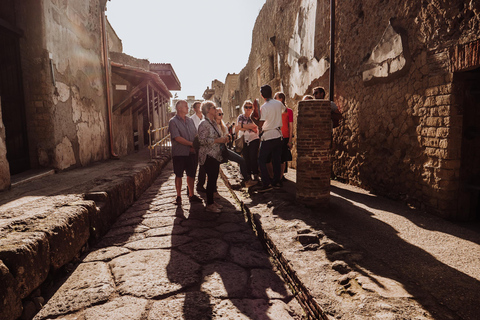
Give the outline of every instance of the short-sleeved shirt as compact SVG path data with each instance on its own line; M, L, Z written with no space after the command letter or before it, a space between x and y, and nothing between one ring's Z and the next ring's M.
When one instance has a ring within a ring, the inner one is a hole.
M265 121L262 127L263 134L262 135L262 140L269 140L279 138L282 136L281 130L282 126L282 114L284 107L283 103L274 99L270 99L261 106L261 121Z
M289 123L293 123L293 110L289 108L286 108L286 112L282 113L282 121L283 125L281 130L284 138L289 138L290 136L289 127Z
M200 122L204 117L202 114L202 118L199 118L195 112L190 118L193 120L196 128L198 131L198 127L200 123Z
M192 142L197 134L197 130L192 119L186 116L184 121L180 116L176 115L169 120L169 131L171 135L172 147L172 156L188 156L190 153L190 146L183 145L174 139L180 136L187 140Z

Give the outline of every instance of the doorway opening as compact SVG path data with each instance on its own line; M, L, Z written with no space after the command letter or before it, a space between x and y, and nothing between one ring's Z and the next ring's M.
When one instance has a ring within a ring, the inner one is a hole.
M17 34L7 29L0 27L0 91L2 115L6 133L6 139L7 159L9 163L11 175L17 174L30 169L30 165L27 134L23 86L21 73L19 39Z
M464 220L473 220L480 221L480 68L456 74L455 77L457 83L460 111L463 115L461 150L460 184L458 208L460 217Z

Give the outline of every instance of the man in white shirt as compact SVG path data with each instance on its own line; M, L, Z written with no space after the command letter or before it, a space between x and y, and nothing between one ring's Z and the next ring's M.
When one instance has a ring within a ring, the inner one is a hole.
M257 124L261 130L261 142L258 161L261 172L262 183L263 185L259 192L265 192L270 190L273 188L279 188L279 184L281 175L281 162L282 140L282 134L281 130L282 124L282 114L284 107L281 102L273 99L272 89L268 84L261 87L260 93L266 102L260 107L260 117L259 122L252 118ZM267 160L271 157L274 172L273 181L269 176L267 168Z
M195 101L192 106L194 113L190 118L192 119L197 130L198 132L198 128L200 123L204 118L203 114L202 114L200 106L201 106L201 102L199 101ZM205 170L203 166L200 166L199 169L197 179L196 190L199 192L206 192L206 190L204 186L205 184L206 178L206 174ZM198 167L198 153L196 156L196 167Z

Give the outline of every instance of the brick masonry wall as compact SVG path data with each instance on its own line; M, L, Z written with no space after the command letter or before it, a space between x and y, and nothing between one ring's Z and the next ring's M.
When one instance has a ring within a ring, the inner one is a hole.
M298 156L297 160L298 164L297 171L297 191L296 196L298 201L310 206L324 206L328 205L330 196L330 173L331 169L330 162L331 129L330 110L330 102L327 100L309 100L307 101L301 101L298 106L298 126L303 129L297 131L297 148Z
M259 98L259 84L270 84L274 91L283 90L287 96L287 105L298 113L297 104L305 94L311 94L314 86L322 85L329 92L328 74L330 61L335 61L334 101L342 111L345 121L333 131L332 162L335 175L349 183L379 194L401 200L447 218L463 218L457 211L461 167L462 117L455 87L455 72L479 68L478 49L480 18L478 7L471 3L421 2L413 0L402 1L336 2L335 58L331 59L329 49L329 1L303 0L267 0L258 17L253 31L252 48L248 63L239 74L239 91L241 99ZM301 169L299 145L292 153L297 159L291 163ZM298 138L303 128L296 118L293 123L298 129ZM381 47L387 43L398 49L389 51Z

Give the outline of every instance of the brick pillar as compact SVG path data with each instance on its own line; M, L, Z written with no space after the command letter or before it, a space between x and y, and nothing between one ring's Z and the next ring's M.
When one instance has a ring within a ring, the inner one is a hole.
M330 175L331 171L330 160L330 150L332 130L331 123L331 112L330 101L326 100L308 100L304 101L300 101L298 106L297 127L297 177L296 182L297 190L296 197L298 201L309 206L328 206L330 195Z

